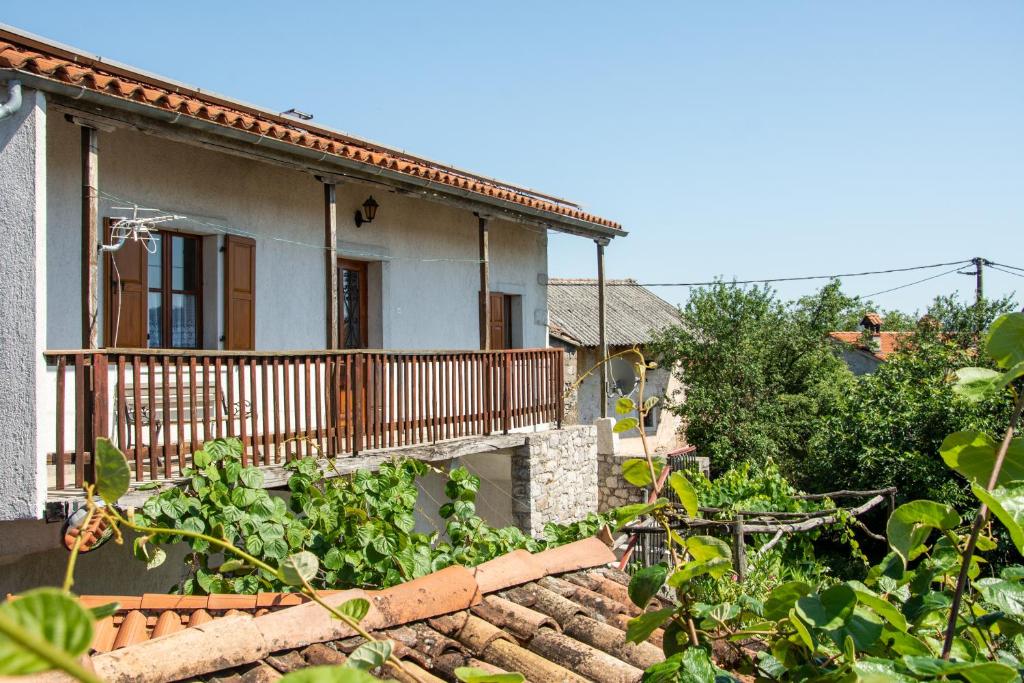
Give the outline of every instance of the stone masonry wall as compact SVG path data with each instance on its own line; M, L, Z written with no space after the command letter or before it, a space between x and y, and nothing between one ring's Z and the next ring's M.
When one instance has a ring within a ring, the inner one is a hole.
M599 486L598 491L598 512L605 512L614 508L633 503L643 502L645 499L643 490L627 482L622 476L622 464L625 460L638 456L632 455L606 454L598 454L597 459L597 465Z
M542 534L546 522L571 523L598 509L598 480L596 430L592 425L577 425L529 436L526 443L514 451L511 464L512 475L513 515L518 527L526 533L537 536Z

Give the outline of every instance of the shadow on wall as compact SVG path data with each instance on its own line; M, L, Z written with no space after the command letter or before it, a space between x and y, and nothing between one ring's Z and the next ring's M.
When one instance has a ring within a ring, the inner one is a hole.
M512 452L509 448L496 451L469 455L460 458L432 463L445 474L430 472L417 481L420 492L416 513L416 531L423 533L437 532L445 539L445 520L441 519L438 513L440 507L449 501L444 490L448 472L462 465L482 480L476 499L476 510L478 515L492 527L515 526L515 520L512 513L512 491L511 472Z

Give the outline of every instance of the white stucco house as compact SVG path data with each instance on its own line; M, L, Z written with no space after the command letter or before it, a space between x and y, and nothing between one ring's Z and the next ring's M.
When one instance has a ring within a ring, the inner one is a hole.
M577 427L561 426L562 350L548 347L548 230L596 241L600 256L609 240L626 234L621 227L568 201L454 168L161 77L7 27L0 27L0 227L6 243L0 254L0 341L0 547L0 560L36 548L10 545L47 513L58 518L81 500L83 483L90 480L92 443L107 435L124 449L133 467L134 485L173 481L205 439L233 435L245 441L247 461L266 468L269 485L282 483L281 464L298 453L341 457L352 469L401 452L439 461L505 452L504 462L486 464L491 476L504 479L519 501L489 502L525 528L534 528L555 511L536 509L529 474L543 467L536 455Z

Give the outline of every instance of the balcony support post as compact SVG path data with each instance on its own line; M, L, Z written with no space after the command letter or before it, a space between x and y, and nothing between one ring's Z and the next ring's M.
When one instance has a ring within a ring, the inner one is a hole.
M601 363L600 372L600 418L608 418L608 369L605 364L608 355L606 319L606 291L605 268L605 250L608 240L595 240L597 247L598 310L599 330L599 363Z
M94 349L98 347L98 332L97 328L99 304L98 279L98 249L99 245L98 222L98 131L92 127L81 126L81 168L82 184L81 195L82 259L81 269L82 285L82 344L84 349Z
M489 278L489 232L486 215L476 214L478 219L479 265L480 282L479 289L480 294L479 311L480 343L481 350L490 350L492 343L490 336L490 301Z

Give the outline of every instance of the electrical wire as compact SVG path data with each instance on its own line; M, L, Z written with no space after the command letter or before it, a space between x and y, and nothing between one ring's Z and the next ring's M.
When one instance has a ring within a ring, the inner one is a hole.
M986 265L995 266L999 266L1010 269L1018 271L1024 272L1024 268L1022 268L1005 264L988 261Z
M717 280L699 282L659 283L609 282L605 286L675 287L684 287L707 286L723 283L728 284L753 284L830 279L887 274L929 269L953 265L960 267L971 262L970 258L959 261L873 271L869 271L823 275L800 276L727 281ZM558 286L594 286L588 282L582 282L576 283L568 282L559 284Z
M987 266L993 269L1004 273L1018 277L1024 278L1024 273L1018 273L1011 270L1006 269L990 262Z
M957 272L959 269L959 265L958 267L948 271L919 280L895 287L865 295L861 297L865 299L903 289L948 275Z

